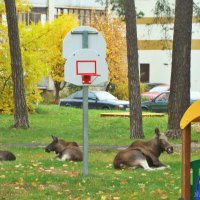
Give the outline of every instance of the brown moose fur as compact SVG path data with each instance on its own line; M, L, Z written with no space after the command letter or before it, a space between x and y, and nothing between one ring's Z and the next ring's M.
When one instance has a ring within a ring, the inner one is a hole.
M16 157L12 152L8 151L0 151L0 161L11 161L16 160Z
M77 142L67 142L64 140L56 138L58 137L52 136L53 140L45 149L46 152L55 151L56 155L56 159L62 160L75 161L82 161L83 159L83 155L81 150Z
M118 169L125 168L135 168L142 167L146 169L150 170L154 168L164 168L168 166L159 161L159 157L164 150L168 153L173 153L173 148L168 142L167 138L164 134L160 134L160 132L158 128L156 128L155 131L156 135L155 138L148 141L136 141L134 142L126 149L119 151L115 158L113 162L114 167Z

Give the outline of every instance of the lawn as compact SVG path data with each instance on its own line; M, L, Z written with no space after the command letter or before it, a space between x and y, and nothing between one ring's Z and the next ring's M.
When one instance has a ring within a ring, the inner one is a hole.
M82 170L83 166L82 162L77 163L73 162L63 162L52 159L56 156L52 153L45 153L43 147L51 142L51 134L67 140L75 140L82 146L82 110L78 109L53 106L48 106L40 105L37 109L35 114L29 116L31 128L27 130L16 130L9 127L13 122L13 116L9 115L0 115L0 149L4 149L11 150L17 156L17 160L13 162L0 162L0 199L17 199L21 200L26 199L88 199L98 199L102 200L111 199L136 199L140 200L147 199L167 199L174 200L180 198L181 178L181 157L180 152L175 152L173 155L163 154L160 159L172 167L170 169L153 172L148 172L141 169L135 170L115 170L112 166L112 162L118 150L117 147L123 145L128 145L133 141L129 137L129 118L112 117L106 118L100 117L101 110L89 110L89 176L82 176ZM161 131L167 130L167 116L162 117L149 117L143 118L145 140L153 137L155 127L159 127ZM193 151L192 155L192 159L199 159L199 151ZM192 139L196 141L200 138L197 133L193 129ZM178 140L170 141L172 143L182 143Z

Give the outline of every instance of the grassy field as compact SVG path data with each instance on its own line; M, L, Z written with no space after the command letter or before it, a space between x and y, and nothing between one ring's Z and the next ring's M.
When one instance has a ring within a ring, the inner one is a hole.
M13 162L0 162L0 199L17 199L21 200L26 199L40 200L59 199L98 199L102 200L111 199L136 199L140 200L147 199L166 199L175 200L180 197L181 177L181 157L180 152L176 152L172 155L163 154L160 159L172 167L164 171L148 172L141 169L135 170L117 170L113 169L112 164L113 159L117 152L117 146L128 145L133 141L129 137L129 119L117 117L109 118L104 118L100 117L101 110L89 110L89 143L91 147L89 151L89 175L85 177L82 174L83 163L63 162L52 159L56 156L52 153L45 153L43 147L51 142L51 134L67 140L75 140L82 146L82 110L55 106L39 106L36 113L29 116L31 128L27 130L16 130L9 127L13 122L13 116L9 115L0 115L0 149L11 150L17 156L17 160ZM147 117L143 119L145 139L153 138L155 127L159 127L161 131L167 130L167 116L156 118ZM199 136L193 129L192 139L199 142ZM192 159L199 159L199 152L197 151L192 153ZM111 146L113 148L94 148L97 146L107 147ZM181 141L177 140L170 143L181 143Z

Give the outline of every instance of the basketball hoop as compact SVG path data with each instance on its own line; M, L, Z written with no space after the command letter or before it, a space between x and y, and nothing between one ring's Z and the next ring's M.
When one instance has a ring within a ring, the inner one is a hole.
M96 64L96 60L77 60L76 63L76 74L82 76L82 84L90 84L99 76L101 75L97 74ZM91 77L93 76L95 77L92 81Z
M99 76L101 75L96 74L90 75L92 74L85 74L83 75L82 76L82 83L85 84L90 84ZM92 76L96 77L92 80L91 79Z

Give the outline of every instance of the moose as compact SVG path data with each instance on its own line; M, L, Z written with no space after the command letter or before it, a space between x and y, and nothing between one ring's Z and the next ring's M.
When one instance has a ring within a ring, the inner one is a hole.
M136 141L134 142L127 148L118 152L113 162L114 168L119 169L127 168L134 169L139 168L143 168L146 170L164 169L170 167L163 163L159 160L159 156L165 151L169 154L173 153L173 148L168 142L168 140L164 133L160 133L159 129L157 127L155 130L156 137L148 141Z
M56 153L56 157L55 158L59 160L66 161L82 161L83 159L83 154L79 146L76 142L66 142L66 141L62 139L58 139L58 137L54 136L52 136L53 141L47 146L45 147L45 151L49 153L49 152L54 151Z
M0 161L12 161L16 160L16 156L11 152L10 151L0 150Z

